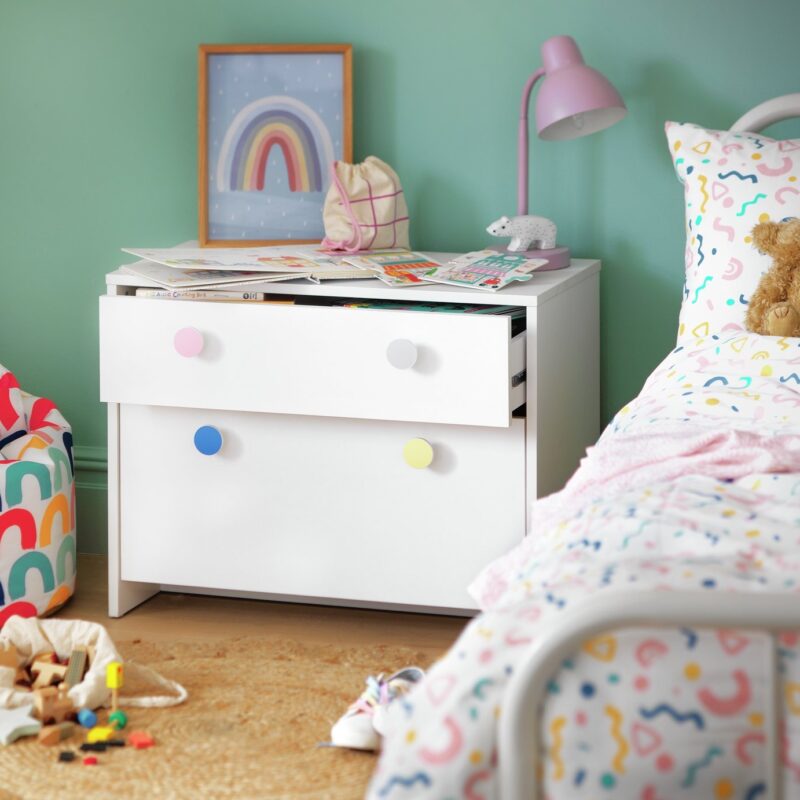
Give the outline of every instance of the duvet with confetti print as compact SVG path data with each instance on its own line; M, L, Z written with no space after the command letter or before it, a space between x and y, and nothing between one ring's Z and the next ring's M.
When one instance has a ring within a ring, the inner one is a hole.
M692 342L672 352L649 378L639 397L618 413L565 491L534 504L530 534L518 548L487 567L470 589L485 610L469 624L451 649L407 699L391 706L383 750L368 792L368 798L486 799L498 797L496 736L506 683L544 623L594 593L610 589L652 593L686 589L713 592L784 592L788 604L800 600L800 340L739 333ZM542 786L548 800L589 799L674 800L697 798L754 800L767 797L764 723L767 704L766 637L748 631L683 629L614 631L585 643L552 679L543 714ZM800 636L788 631L779 639L785 721L782 747L785 797L800 799ZM645 451L648 440L654 452L666 451L662 465L652 458L640 468L633 459L605 480L581 480L614 449L623 453L628 442ZM677 429L698 436L698 441L722 441L715 453L662 447Z

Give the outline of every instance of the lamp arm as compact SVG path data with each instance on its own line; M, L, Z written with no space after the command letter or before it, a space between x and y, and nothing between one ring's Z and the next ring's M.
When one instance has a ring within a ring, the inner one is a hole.
M537 81L545 75L545 68L540 68L531 75L524 86L521 102L518 136L518 215L524 215L528 214L528 155L529 149L528 126L528 119L530 96L533 88Z

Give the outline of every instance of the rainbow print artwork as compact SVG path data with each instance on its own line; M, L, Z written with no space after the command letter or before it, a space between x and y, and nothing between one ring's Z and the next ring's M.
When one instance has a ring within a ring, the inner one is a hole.
M233 243L237 241L264 242L319 241L324 234L322 211L334 160L350 158L345 152L347 110L345 100L345 59L341 52L239 52L210 54L207 64L207 172L204 177L207 191L207 240Z
M240 111L227 130L217 163L216 182L219 191L263 191L268 177L268 160L274 146L280 149L288 174L289 187L292 192L322 192L326 187L330 166L334 159L331 137L322 120L306 103L287 96L272 96L255 101Z

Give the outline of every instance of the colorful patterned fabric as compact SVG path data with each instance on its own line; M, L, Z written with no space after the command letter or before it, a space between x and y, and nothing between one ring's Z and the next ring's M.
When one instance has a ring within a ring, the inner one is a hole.
M685 589L713 592L778 592L794 603L800 586L800 473L757 473L730 482L699 474L635 487L614 495L592 497L546 529L536 530L503 564L507 587L494 609L474 618L450 651L405 700L390 709L383 752L369 791L369 798L497 798L496 732L507 682L544 623L595 593L611 588L647 593ZM739 631L614 631L584 644L553 678L543 714L543 784L548 800L623 798L647 800L693 798L758 798L766 796L764 637ZM800 340L737 334L724 340L715 336L677 348L652 375L640 396L617 415L600 441L624 431L658 433L678 423L783 434L800 434ZM786 721L782 753L787 798L800 798L800 640L794 632L782 637L780 653Z
M22 392L12 373L0 366L0 628L9 617L15 615L26 617L41 615L65 602L74 591L76 569L75 500L72 436L69 425L51 401Z
M761 254L753 247L751 233L756 223L767 220L778 221L800 215L800 141L786 140L778 141L757 135L708 130L693 125L667 122L666 131L676 172L685 189L687 239L686 244L686 275L677 341L744 330L746 306L762 274L770 266L770 257Z

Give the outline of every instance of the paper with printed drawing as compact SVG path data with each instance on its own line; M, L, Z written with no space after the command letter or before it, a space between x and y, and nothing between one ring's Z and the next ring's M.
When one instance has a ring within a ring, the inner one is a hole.
M409 251L393 251L374 251L360 255L355 255L345 258L346 262L364 270L370 272L381 281L391 286L400 287L417 285L426 282L426 273L442 264L421 253Z
M427 273L424 278L431 282L474 288L489 291L497 291L514 282L530 280L533 271L549 263L544 259L528 259L524 256L510 253L491 250L483 250L465 254Z

